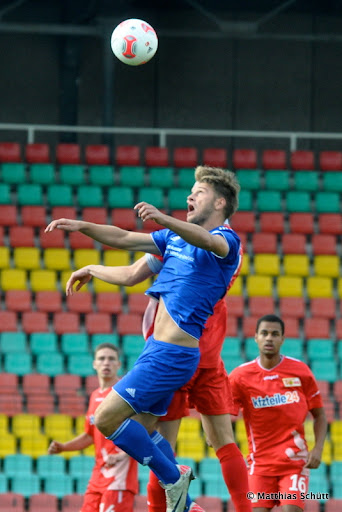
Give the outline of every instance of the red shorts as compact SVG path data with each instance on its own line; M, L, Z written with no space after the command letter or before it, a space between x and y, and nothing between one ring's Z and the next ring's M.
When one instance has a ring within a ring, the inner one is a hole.
M211 415L234 414L234 405L228 375L225 369L223 361L221 359L218 368L198 368L189 382L174 394L174 397L169 407L167 415L161 418L162 421L169 421L182 418L189 415L189 408L195 408L200 414Z
M134 499L135 495L129 491L105 490L102 494L101 492L89 491L87 488L84 498L83 504L80 512L133 512Z
M249 483L249 491L255 494L251 500L253 508L261 507L270 508L280 505L293 505L298 507L304 509L305 499L305 494L308 493L309 481L308 470L298 469L297 472L279 476L248 475Z

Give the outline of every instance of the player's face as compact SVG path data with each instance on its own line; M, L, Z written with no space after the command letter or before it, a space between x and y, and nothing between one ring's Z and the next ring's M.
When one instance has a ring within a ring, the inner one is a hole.
M279 353L281 345L282 345L284 340L284 336L282 335L281 326L278 322L261 322L258 330L255 336L255 340L259 348L260 354L271 356Z
M217 199L214 191L210 184L204 183L196 182L193 187L190 195L188 196L187 201L188 206L187 221L198 225L202 225L209 219L211 215L215 210L215 202Z
M97 351L94 362L93 361L93 366L97 373L99 378L106 380L110 380L116 377L118 371L121 365L118 356L117 352L109 348L104 348Z

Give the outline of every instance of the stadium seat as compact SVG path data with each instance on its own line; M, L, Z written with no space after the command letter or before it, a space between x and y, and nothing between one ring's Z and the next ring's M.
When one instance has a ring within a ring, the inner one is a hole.
M300 338L291 337L287 337L287 332L286 334L285 341L281 348L281 352L282 354L287 356L292 357L299 359L303 361L304 355L304 347L303 340Z
M279 255L275 254L256 254L254 257L254 266L255 274L260 274L264 275L277 276L280 272L280 259Z
M179 168L177 175L177 183L179 188L182 188L187 190L189 195L194 182L194 169L192 168Z
M85 390L87 395L90 395L93 391L99 387L99 384L97 375L87 375L85 378ZM81 421L82 427L82 433L84 430L84 418L83 416Z
M153 186L165 189L173 188L174 184L174 169L171 167L155 167L157 166L149 168L148 173L148 182L149 186Z
M43 391L39 394L30 394L26 396L26 407L27 413L35 414L41 417L54 412L55 405L54 404L54 397L48 392Z
M37 493L39 494L34 494L30 496L29 501L29 512L58 512L58 501L57 497L51 494L43 493Z
M29 455L35 459L38 457L47 453L48 445L48 438L44 435L35 433L34 436L25 436L20 439L20 453Z
M259 253L263 254L267 253L272 254L277 254L277 241L276 234L272 233L265 233L259 232L261 233L254 233L252 237L252 248L255 255Z
M43 191L41 185L37 184L29 183L22 183L17 186L17 201L18 205L43 205Z
M76 333L80 332L80 319L78 314L73 312L67 312L61 311L63 312L58 312L54 314L53 321L53 328L57 335L61 335L65 333Z
M29 270L40 269L40 250L35 247L16 247L13 252L13 256L14 264L15 268Z
M289 218L289 222L290 232L293 233L311 234L314 233L314 219L312 213L290 213Z
M317 192L315 195L315 209L318 214L325 213L340 213L340 192Z
M17 186L21 184L25 183L26 179L25 164L21 163L3 163L1 166L1 170L2 182L11 185Z
M116 147L115 156L115 162L118 166L127 165L140 165L141 161L140 152L140 147L136 145L120 145Z
M56 219L63 218L63 217L75 220L77 217L76 208L73 206L53 206L51 211L51 215L52 219Z
M256 330L256 326L259 316L244 316L242 320L242 334L244 338L248 338L254 336Z
M89 353L89 340L87 332L77 333L68 332L61 335L61 350L65 355L83 353Z
M60 374L55 376L54 381L54 392L59 396L64 394L65 395L71 394L76 395L82 387L81 379L79 375L64 374Z
M49 313L53 313L62 310L62 297L60 291L54 290L56 291L37 291L35 297L36 307L38 311L44 311Z
M22 385L23 391L25 395L40 394L44 391L49 392L50 384L50 378L46 375L35 373L24 375L22 381Z
M286 233L282 235L281 242L282 251L284 255L306 255L306 238L304 234L300 233ZM289 261L292 259L290 257Z
M197 148L191 147L176 147L173 151L173 163L176 168L183 168L187 167L188 168L192 167L193 168L198 165L198 152Z
M315 171L295 171L293 178L293 189L300 191L309 191L314 192L319 189L319 172Z
M330 329L329 320L325 318L321 317L316 317L312 318L306 318L304 321L304 334L305 338L330 338Z
M265 170L283 170L287 169L287 158L285 150L271 149L267 149L262 152L262 168Z
M118 187L110 187L108 190L108 195L107 199L109 208L133 208L134 204L133 189L130 187L116 186Z
M71 494L73 489L72 485L72 481L69 476L70 475L64 474L50 474L43 479L44 485L44 491L50 494L54 495L58 498L62 498L66 495Z
M112 328L112 323L111 314L106 312L93 312L86 315L85 322L85 327L88 334L92 335L96 333L111 333L113 329Z
M73 255L74 267L78 269L90 264L97 265L101 264L100 263L100 253L97 249L91 248L93 249L75 248Z
M340 214L328 213L323 213L318 216L318 227L320 233L325 234L340 235L342 231L342 218Z
M44 186L53 184L56 180L56 175L55 166L50 163L35 163L30 165L29 170L29 181L34 184L42 185Z
M8 204L6 205L0 205L0 226L14 226L18 224L17 217L17 209L16 205Z
M314 155L313 151L307 150L296 150L291 152L290 159L290 165L291 169L295 171L302 170L315 170Z
M93 361L93 357L89 354L70 354L67 359L67 372L78 375L82 377L87 377L85 376L90 375L94 372L92 365Z
M85 150L85 161L88 166L94 165L110 165L110 150L108 145L104 144L98 144L96 145L86 145Z
M95 294L96 305L98 312L117 314L121 312L122 308L122 296L120 292L113 292L111 293L105 292Z
M117 316L117 330L118 334L122 335L129 334L141 334L142 315L135 313L123 313Z
M312 251L313 255L336 255L337 251L337 243L336 236L328 234L314 234L311 239Z
M10 417L17 413L22 412L22 406L21 401L19 404L19 396L13 394L11 398L0 396L0 414ZM6 432L2 432L0 438L0 456L3 458L11 454L15 454L17 451L17 441L15 436L11 433ZM18 403L20 407L16 406Z
M12 311L21 312L26 311L30 311L32 308L32 301L31 292L28 290L7 290L5 294L5 305L7 310Z
M283 191L287 191L290 187L290 171L286 170L269 170L265 172L265 188L270 190Z
M43 254L43 259L45 268L51 270L66 270L71 269L71 264L70 257L71 255L69 249L63 248L47 248Z
M43 227L40 231L39 236L39 245L42 249L53 248L64 248L65 246L65 235L64 231L60 230L57 229L49 233L45 233Z
M58 439L58 437L68 437L68 436L72 437L73 420L69 415L65 414L50 414L45 416L43 424L44 424L44 432L46 436L50 439Z
M30 282L31 288L33 292L46 291L55 291L57 288L57 275L56 271L52 270L33 270L30 274Z
M37 355L36 362L36 371L40 373L48 375L51 377L64 373L64 363L62 354L59 351L54 353L42 353Z
M88 175L89 183L93 185L104 187L114 186L114 180L115 176L113 167L109 165L91 165L88 170Z
M4 363L3 367L5 371L10 373L14 373L21 376L28 374L32 372L32 356L28 353L7 353L4 357Z
M311 276L307 278L307 294L310 299L317 297L324 297L326 298L333 297L333 284L332 279L328 277L315 276Z
M82 218L84 221L91 222L99 224L107 224L107 212L105 207L87 207L82 209ZM84 237L84 238L89 239L89 237L85 236Z
M49 144L45 143L28 143L25 147L25 153L24 158L26 162L30 164L33 163L50 163L50 148Z
M319 168L323 171L341 171L342 169L342 152L340 151L321 151L319 154Z
M9 230L9 243L11 247L35 247L34 238L34 230L32 226L11 226Z
M279 298L288 297L303 297L303 279L298 276L279 276L277 280L277 293Z
M135 211L130 208L114 208L111 212L111 223L116 226L128 230L136 230L136 215Z
M40 311L29 311L27 312L23 312L22 319L22 327L25 333L30 334L36 332L48 332L48 316L46 312Z
M203 164L213 167L217 167L225 169L228 167L228 159L227 150L224 148L204 148L203 152L202 157Z
M305 302L303 297L285 297L287 296L279 298L279 308L281 316L282 317L286 316L287 317L305 318Z
M0 494L7 493L9 490L9 480L5 474L1 473L0 476Z
M17 331L18 327L17 317L16 312L12 311L0 311L0 332L8 331L12 332Z
M62 207L62 206L67 207L67 206L72 207L74 204L72 189L71 185L61 184L51 184L47 189L47 201L48 205L52 207L52 208L57 206Z
M312 210L310 193L306 191L289 191L286 195L286 208L289 213L297 212L304 213L310 212Z
M255 190L255 191L260 189L261 179L261 171L256 169L236 169L236 175L237 179L240 185L243 190Z
M322 185L325 192L333 191L342 193L342 172L327 172L323 174L323 176Z
M264 233L266 232L283 234L284 230L284 217L283 213L279 212L261 212L259 220L260 224L260 231Z
M258 316L260 317L266 314L274 313L275 309L275 305L273 297L268 297L266 296L262 297L254 296L249 299L248 303L249 311L251 316ZM228 309L228 315L230 312Z
M266 296L272 296L272 276L256 275L251 275L247 277L246 286L248 297L257 296L263 297ZM234 284L233 288L235 286L235 282Z
M10 492L6 492L1 495L0 506L0 512L24 512L25 508L24 498L23 494L19 493Z
M0 349L1 353L5 354L10 353L18 353L27 351L26 338L25 333L19 332L2 332L0 338Z
M15 373L10 373L0 372L0 394L10 395L16 393L18 388L18 377Z
M139 202L144 201L152 204L157 208L162 209L165 207L164 200L164 194L163 189L156 187L142 187L138 189L138 194L137 201Z
M70 248L74 250L83 249L93 250L95 245L94 240L80 232L76 231L77 232L72 232L68 234ZM95 219L94 222L96 222Z
M169 164L169 150L165 147L149 146L145 148L144 157L145 165L149 167L157 166L162 167L167 167Z
M9 454L4 458L3 463L3 469L6 476L11 478L15 476L16 474L21 475L25 475L29 476L33 469L33 462L31 457L27 455L19 454ZM14 415L13 422L16 418Z
M10 266L10 251L9 247L0 247L0 266L2 269L5 268L9 268Z
M339 256L335 255L316 255L313 262L314 272L316 276L323 276L327 277L338 278L340 274L339 269L340 264L339 260Z
M282 204L281 193L276 190L260 190L256 192L257 200L257 207L260 212L265 212L263 211L272 212L277 212L282 210Z
M256 150L252 149L234 149L232 157L232 164L234 169L257 169L257 154Z
M19 143L15 142L0 142L0 162L20 162L21 160L21 147Z
M59 143L56 147L56 160L58 164L79 164L81 160L81 153L79 144L73 143Z
M256 225L255 214L253 211L237 211L232 218L231 225L234 230L238 233L254 233L256 229Z
M285 275L295 275L305 277L310 274L310 261L308 256L304 254L285 254L283 260L283 267ZM295 236L300 236L299 234Z
M39 435L40 431L40 419L38 415L24 413L20 413L13 416L12 421L12 431L15 436L19 438L26 437L31 437L35 435ZM26 468L28 464L28 468L29 472L32 468L32 464L29 464L27 459ZM15 462L13 460L13 467L15 466Z
M74 418L81 415L85 415L87 409L86 406L85 397L77 395L59 395L59 411L61 414L65 414L69 415Z
M149 301L149 298L144 294L137 293L133 293L128 295L128 311L132 313L138 313L142 314L144 313L146 308Z
M10 186L9 184L1 183L0 186L0 204L3 205L8 205L12 203L11 195Z
M237 317L242 317L244 313L244 300L242 296L232 296L228 293L225 298L227 305L229 318L230 316Z
M319 338L319 332L317 335L313 338L308 339L307 346L307 356L310 362L314 360L334 360L334 343L331 339Z
M45 208L42 206L23 206L21 209L21 214L22 224L26 226L39 227L45 227L47 223L45 215Z
M92 294L88 291L72 295L68 295L66 298L66 305L69 312L81 313L86 314L84 313L89 313L93 311L92 300Z
M59 166L59 179L60 183L73 186L78 186L82 185L85 181L85 167L80 164L64 164Z
M101 207L104 203L104 198L101 186L89 184L91 185L80 185L77 190L77 203L80 208L89 207Z
M239 196L239 211L249 211L253 210L253 205L252 192L249 190L241 190Z

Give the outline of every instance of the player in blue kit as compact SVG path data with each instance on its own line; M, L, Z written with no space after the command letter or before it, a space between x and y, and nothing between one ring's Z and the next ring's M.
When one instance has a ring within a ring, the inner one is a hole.
M56 228L68 231L79 231L105 244L122 249L162 254L164 264L159 276L147 293L159 299L159 306L154 326L154 335L149 338L143 352L130 372L118 382L96 411L95 424L103 434L140 463L148 466L157 476L166 492L167 512L181 512L195 509L186 493L192 476L191 468L177 466L171 447L155 430L159 416L165 415L174 391L187 382L195 372L199 359L198 340L208 317L212 314L216 302L224 296L229 283L240 263L240 240L233 230L223 225L225 219L230 218L237 209L239 186L233 173L207 167L198 167L195 176L196 182L188 199L187 223L161 213L154 206L141 202L134 207L143 221L152 219L167 229L150 234L129 232L113 226L107 226L67 219L54 220L46 227L46 233Z

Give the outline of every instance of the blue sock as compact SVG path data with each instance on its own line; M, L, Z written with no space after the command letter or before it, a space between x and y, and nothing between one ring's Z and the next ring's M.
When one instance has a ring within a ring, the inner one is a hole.
M162 451L167 458L176 464L177 464L176 458L175 458L173 450L170 444L158 431L154 431L150 436L152 442L156 444L158 448ZM187 495L186 505L185 512L189 508L192 502L191 498L190 497L188 493Z
M179 471L175 464L167 457L151 439L145 427L133 420L127 418L111 436L106 437L129 455L143 465L148 465L150 468L162 482L166 484L171 483L175 483L179 478Z

